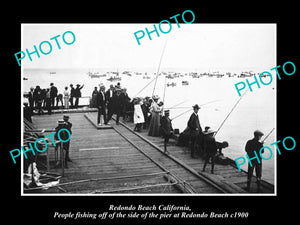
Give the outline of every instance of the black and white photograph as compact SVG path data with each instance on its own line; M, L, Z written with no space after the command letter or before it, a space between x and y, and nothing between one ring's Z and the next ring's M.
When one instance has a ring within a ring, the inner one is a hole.
M3 217L17 221L17 217L12 215L18 212L24 223L69 224L260 224L295 217L295 209L287 204L292 200L297 201L297 154L296 145L297 114L295 38L294 16L277 13L270 15L262 5L249 5L229 10L225 7L219 11L217 4L209 10L205 7L155 6L155 10L138 7L130 10L129 5L121 9L85 7L83 3L80 15L77 10L64 11L60 6L54 11L47 8L40 12L22 13L11 18L10 32L4 45L7 72L3 75L3 83L6 89L3 106L5 126L5 164L4 173L8 199Z
M248 194L276 194L276 164L270 152L261 153L258 160L252 158L252 166L247 164L245 146L247 141L259 136L264 145L268 146L275 141L276 121L276 80L269 76L277 75L270 69L276 66L276 24L187 24L183 23L178 27L176 23L163 24L170 27L171 31L168 35L158 34L161 30L148 24L22 24L22 49L26 49L26 56L21 60L22 68L23 119L24 127L23 145L25 149L35 146L36 155L29 152L27 158L23 157L23 194L89 195L96 194L170 194L174 195L187 194L197 195ZM138 45L133 34L136 30L157 29L149 35L152 40L146 38ZM256 142L248 144L253 146L260 140L255 138ZM59 132L63 127L68 131ZM243 157L235 163L235 158ZM261 75L262 71L271 71ZM38 49L35 53L33 45Z

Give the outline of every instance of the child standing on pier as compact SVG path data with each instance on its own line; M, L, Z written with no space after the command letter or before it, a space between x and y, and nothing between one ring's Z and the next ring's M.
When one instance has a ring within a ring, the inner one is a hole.
M170 112L170 110L166 110L164 111L164 115L161 119L161 122L160 127L161 133L164 138L164 153L170 153L167 150L167 143L169 142L169 138L171 137L173 133L173 129L171 119L169 118Z
M135 126L134 131L140 132L141 131L141 127L144 122L145 122L143 112L141 106L141 100L140 98L136 98L133 103L134 103L134 122Z

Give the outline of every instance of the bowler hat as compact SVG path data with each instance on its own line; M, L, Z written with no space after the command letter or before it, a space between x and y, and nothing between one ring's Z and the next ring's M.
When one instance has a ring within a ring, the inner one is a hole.
M201 108L197 105L199 104L195 104L193 107L193 109L199 109Z
M67 115L63 115L63 119L69 119L69 116Z

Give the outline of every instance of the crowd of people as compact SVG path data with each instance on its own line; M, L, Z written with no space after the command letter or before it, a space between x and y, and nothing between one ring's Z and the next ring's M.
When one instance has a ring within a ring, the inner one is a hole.
M35 87L31 87L29 92L24 96L28 98L29 108L32 110L37 110L38 115L39 114L43 114L43 109L47 109L49 115L53 111L51 110L58 107L59 103L63 107L67 109L70 108L78 108L79 100L81 96L81 89L85 86L83 85L77 84L75 89L73 85L74 84L70 84L70 91L68 86L66 86L63 92L63 94L59 93L57 87L56 88L52 82L49 87L43 89L38 85L34 88ZM75 103L74 101L75 98Z
M123 117L123 122L132 122L135 124L134 131L139 132L143 129L148 131L148 136L158 137L162 136L164 139L164 152L168 155L167 145L174 132L172 125L172 121L169 117L171 111L167 110L163 111L163 103L157 95L150 97L140 98L142 97L136 97L132 99L128 96L126 88L121 88L120 82L116 85L110 85L109 89L105 91L105 86L102 84L99 85L99 91L96 86L93 91L90 103L90 107L98 109L97 124L100 126L110 125L113 114L116 114L116 124L119 125L120 117ZM197 158L196 153L204 158L203 172L205 171L207 164L211 162L211 173L214 173L214 168L217 155L226 159L219 161L219 163L227 164L226 157L223 156L222 149L228 147L228 142L217 142L214 137L216 132L206 125L203 131L199 121L198 112L200 108L197 104L193 106L193 112L188 120L186 129L180 134L177 145L182 146L189 146L191 151L191 158ZM77 84L75 89L71 83L69 92L66 86L63 95L58 93L57 89L52 82L49 88L43 89L38 86L31 88L27 95L29 104L25 104L24 117L31 121L31 117L26 116L26 112L36 109L38 114L43 113L42 107L46 108L51 115L51 110L55 105L55 99L57 108L59 101L64 108L77 108L82 89L84 85ZM261 177L261 168L258 164L248 168L248 178L247 187L249 190L254 167L259 181ZM247 143L246 150L249 155L251 155L249 146L255 144L261 146L263 145L258 141L263 134L259 131L255 131L253 140ZM68 151L69 146L65 147ZM72 103L75 98L75 104Z

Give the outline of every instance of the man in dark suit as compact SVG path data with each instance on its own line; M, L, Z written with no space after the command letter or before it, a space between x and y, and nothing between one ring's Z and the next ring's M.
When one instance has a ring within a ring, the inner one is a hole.
M114 112L114 105L116 104L114 104L116 92L114 86L112 85L110 85L110 87L105 93L106 100L107 104L107 123L108 121L108 124L111 119Z
M74 89L73 84L70 84L70 99L69 100L70 104L70 108L73 108L73 100L75 93L75 87Z
M173 133L173 129L171 119L169 117L169 110L165 110L165 115L161 118L160 125L161 133L164 138L164 153L168 153L167 148L167 143L169 142L169 138L171 137Z
M80 84L77 84L76 87L75 91L74 89L75 104L75 108L78 108L79 100L79 99L81 96L81 90L84 86L85 85L80 86Z
M53 83L50 83L50 93L51 107L54 107L55 103L55 99L57 96L58 91L56 87L55 87Z
M31 86L30 91L28 94L29 107L33 110L34 108L34 102L35 104L34 99L35 101L34 96L34 88L32 87Z
M116 87L115 91L115 95L113 97L113 101L112 110L114 114L115 112L116 116L116 124L119 125L119 119L122 114L122 111L124 103L124 96L122 94L122 89L121 89L117 87ZM111 116L110 117L111 119ZM124 116L123 117L124 119Z
M106 115L106 102L105 89L104 85L100 85L100 89L97 96L97 103L98 113L97 120L97 124L101 126L103 125L101 120L100 119L101 115L103 115L104 123L105 124L107 124Z
M198 135L199 137L200 131L202 134L202 129L200 125L198 114L200 108L197 104L193 106L194 113L190 116L187 126L188 124L189 130L190 128L190 132L191 138L190 136L191 144L191 157L194 158L195 158L195 145Z

